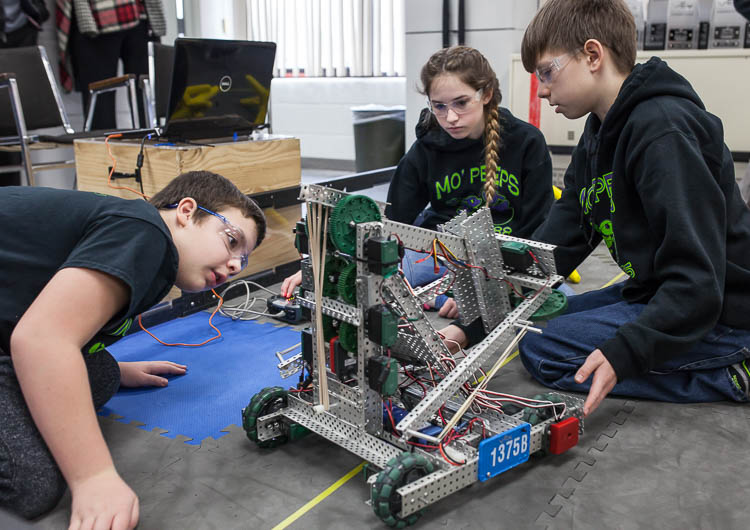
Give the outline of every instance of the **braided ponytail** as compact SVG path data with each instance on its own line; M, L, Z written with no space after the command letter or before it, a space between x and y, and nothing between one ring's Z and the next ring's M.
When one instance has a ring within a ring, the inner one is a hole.
M486 167L484 189L485 202L488 207L492 204L495 197L498 152L501 144L499 132L500 128L497 105L489 107L485 111L485 169Z

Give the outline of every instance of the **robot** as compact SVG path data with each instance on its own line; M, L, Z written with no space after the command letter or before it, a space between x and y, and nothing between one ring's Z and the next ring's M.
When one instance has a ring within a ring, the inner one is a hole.
M246 435L261 447L273 447L313 432L354 453L380 471L368 477L371 506L378 517L389 526L401 528L416 522L426 507L475 482L488 480L528 460L533 453L561 454L576 445L583 430L582 399L553 392L529 399L488 390L486 385L510 358L525 332L540 332L532 320L549 318L565 310L566 297L552 287L563 279L555 273L553 246L495 233L490 210L483 207L470 215L463 213L434 231L390 221L384 215L384 205L364 196L315 185L302 186L299 198L307 202L307 220L297 224L296 248L303 254L301 294L296 302L311 310L312 327L301 332L300 352L284 360L289 350L277 354L282 377L302 373L297 389L265 388L255 395L242 413ZM442 293L452 294L465 324L480 318L487 337L467 351L443 338L424 315L423 303ZM398 267L405 248L416 250L448 269L445 275L427 286L413 290Z

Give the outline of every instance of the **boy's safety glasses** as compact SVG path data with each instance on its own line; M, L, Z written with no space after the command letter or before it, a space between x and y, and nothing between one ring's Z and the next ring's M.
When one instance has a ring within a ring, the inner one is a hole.
M450 109L457 115L462 115L472 110L474 103L480 101L482 97L482 90L478 89L473 96L466 96L460 97L448 103L436 102L432 102L428 97L428 105L432 113L436 116L442 118L447 116Z
M245 269L248 263L249 256L249 252L246 238L242 229L233 224L224 216L201 206L197 204L197 208L220 219L224 225L219 231L219 235L224 243L230 256L235 259L239 260L241 264L241 270ZM172 204L167 208L176 208L179 204Z
M537 78L541 83L548 84L555 80L560 71L570 62L574 55L568 53L555 57L548 63L542 66L536 67L535 74Z

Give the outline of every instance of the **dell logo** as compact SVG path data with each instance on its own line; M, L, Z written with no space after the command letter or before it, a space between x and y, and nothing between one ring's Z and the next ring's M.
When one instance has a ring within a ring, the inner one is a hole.
M228 92L231 88L232 84L232 80L230 76L223 76L220 80L218 85L220 90L223 92Z

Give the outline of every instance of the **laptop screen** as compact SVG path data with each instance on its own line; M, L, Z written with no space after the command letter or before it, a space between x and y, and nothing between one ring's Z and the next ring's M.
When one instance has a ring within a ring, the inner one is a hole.
M182 38L175 41L174 65L171 84L165 134L190 138L213 138L251 131L265 122L267 112L276 48L275 42L264 42Z

